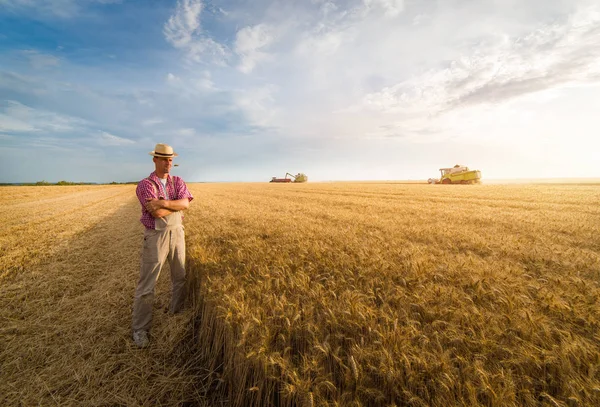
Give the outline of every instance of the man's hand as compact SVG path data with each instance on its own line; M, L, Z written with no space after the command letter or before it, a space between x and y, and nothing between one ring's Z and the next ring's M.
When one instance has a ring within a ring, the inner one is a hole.
M153 213L158 210L164 208L164 200L161 200L153 198L146 198L146 200L145 207L148 212Z
M185 198L178 200L165 200L153 198L146 198L145 209L155 218L160 218L168 215L172 213L177 211L186 210L189 206L189 199Z

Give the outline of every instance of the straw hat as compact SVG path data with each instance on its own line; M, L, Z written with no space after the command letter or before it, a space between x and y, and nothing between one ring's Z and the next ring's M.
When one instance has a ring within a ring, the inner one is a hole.
M175 153L174 154L173 148L170 146L166 144L158 143L155 147L154 151L148 153L151 155L155 157L176 157L179 155Z

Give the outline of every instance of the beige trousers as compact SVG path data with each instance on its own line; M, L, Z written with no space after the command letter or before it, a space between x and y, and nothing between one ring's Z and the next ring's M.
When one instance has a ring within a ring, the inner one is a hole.
M132 323L132 330L150 330L151 326L155 286L165 261L168 260L171 269L172 295L170 307L170 313L177 313L183 306L185 298L185 281L186 277L185 266L185 235L180 212L176 212L164 218L156 219L156 230L146 229L144 233L143 249L142 254L140 276L135 293Z

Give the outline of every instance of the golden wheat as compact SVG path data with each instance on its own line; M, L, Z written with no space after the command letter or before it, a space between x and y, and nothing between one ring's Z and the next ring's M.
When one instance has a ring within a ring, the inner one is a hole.
M600 405L600 214L598 185L487 185L470 187L364 183L284 184L208 184L190 185L196 198L185 218L193 309L173 319L157 311L151 349L142 351L132 348L129 329L132 296L137 277L141 236L139 206L132 186L3 188L10 205L0 218L0 405L174 405L215 403L236 406L477 406ZM157 307L162 310L169 300L168 285L163 277L158 288Z
M340 184L272 185L251 184L195 185L192 190L199 199L188 215L188 249L194 270L200 275L202 311L197 316L201 324L208 317L219 338L204 330L198 346L198 364L206 363L213 357L207 349L218 348L224 390L232 405L305 405L308 393L316 405L473 405L538 405L542 400L583 405L599 404L600 364L599 342L600 216L600 187L593 185L502 185L473 187L346 183Z

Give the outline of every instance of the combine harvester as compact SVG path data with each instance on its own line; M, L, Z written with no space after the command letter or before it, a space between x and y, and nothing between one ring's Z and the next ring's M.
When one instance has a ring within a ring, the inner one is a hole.
M307 182L308 180L307 176L303 173L299 173L295 176L289 173L286 173L285 177L283 178L272 177L271 181L269 182L274 183L288 183L292 182L299 183ZM290 177L292 178L288 178L288 174Z
M481 172L478 170L469 170L469 168L465 166L456 165L452 168L440 168L441 175L441 179L429 178L427 183L432 184L477 184L481 183Z

